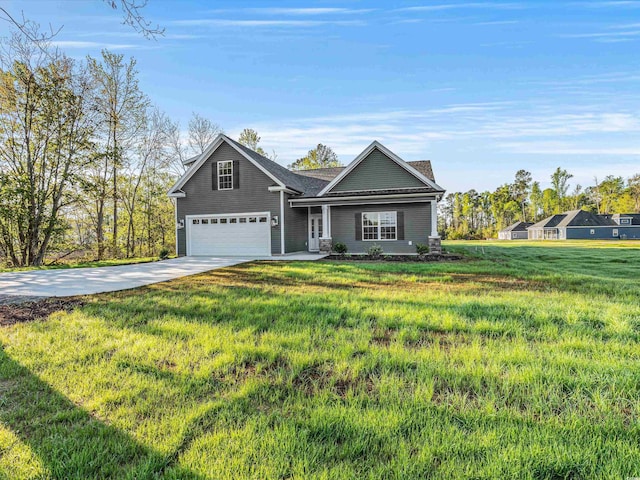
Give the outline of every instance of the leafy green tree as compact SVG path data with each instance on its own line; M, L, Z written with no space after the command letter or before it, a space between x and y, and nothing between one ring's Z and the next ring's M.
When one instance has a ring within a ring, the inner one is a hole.
M627 180L629 194L634 203L634 210L636 213L640 213L640 173L632 176Z
M302 170L333 167L341 166L337 156L331 148L322 144L318 144L317 147L309 151L306 156L298 159L288 167L294 170Z
M624 192L625 187L623 178L609 175L599 184L599 190L601 197L601 205L602 213L614 213L614 206Z
M269 158L274 161L277 159L277 155L275 151L272 152L272 155L267 154L264 150L259 144L261 140L261 138L255 130L249 128L245 128L240 134L238 140L239 143L249 148L263 156Z
M5 43L0 60L0 200L0 248L15 266L42 265L49 248L63 233L67 225L63 214L75 200L71 185L81 177L88 161L94 125L87 104L90 94L91 83L85 65L51 51L42 54L43 46L35 45L23 35L14 35Z
M539 182L534 181L531 186L529 207L530 213L530 217L533 222L537 222L540 217L540 212L542 208L542 191Z
M527 203L531 187L532 179L531 173L522 169L516 172L515 176L515 180L512 186L514 200L520 204L521 208L521 221L527 221Z
M560 213L566 208L565 201L570 184L567 182L574 176L565 170L558 167L551 176L551 181L552 187L555 193L556 205L554 209L554 213Z
M558 201L557 194L555 190L550 188L546 188L542 193L542 203L543 219L557 212L558 208Z

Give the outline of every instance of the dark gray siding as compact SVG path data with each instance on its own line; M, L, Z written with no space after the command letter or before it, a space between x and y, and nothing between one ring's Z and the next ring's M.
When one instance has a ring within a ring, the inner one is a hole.
M268 187L277 184L225 142L221 145L202 166L189 180L182 189L186 193L186 197L177 199L177 219L182 220L187 215L252 212L270 211L272 216L280 214L280 192L268 192ZM232 190L212 190L212 163L224 160L239 160L239 178L240 188ZM280 226L271 229L271 251L275 254L280 254ZM186 237L184 228L178 231L178 239L177 251L178 255L186 255Z
M331 230L333 243L341 242L346 244L350 253L366 253L369 247L375 243L381 246L385 253L416 253L416 243L427 244L430 230L431 214L430 203L414 203L410 204L390 204L384 205L331 207ZM356 225L355 218L356 213L374 211L404 211L404 240L390 241L357 241L355 234ZM412 245L407 244L412 241Z
M621 226L604 226L600 227L570 227L566 228L566 239L614 239L616 240L624 236L628 239L640 239L640 227L638 226L625 227ZM613 229L618 230L618 236L613 237ZM593 228L594 234L590 233Z
M518 239L527 239L528 237L528 232L526 231L514 231L512 232L511 233L511 238L515 240Z
M289 208L289 204L288 199L291 197L285 193L285 249L287 253L303 251L307 251L308 233L308 223L307 208Z
M400 188L425 187L424 183L419 180L377 149L375 149L364 159L342 180L331 190L332 192L345 191L374 190Z

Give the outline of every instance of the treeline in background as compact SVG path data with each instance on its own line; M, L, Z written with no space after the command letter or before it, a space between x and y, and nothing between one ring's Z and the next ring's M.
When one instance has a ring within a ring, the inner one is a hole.
M525 170L519 170L516 174L513 182L502 185L494 191L479 192L475 191L448 193L440 204L440 222L439 229L443 238L454 239L476 239L495 238L500 230L518 221L537 222L549 216L569 210L581 209L600 214L623 213L640 213L640 174L635 174L627 178L610 175L601 180L594 178L594 184L585 188L578 184L571 186L570 181L573 176L563 168L557 168L550 178L551 187L542 190L538 181L534 181L531 173Z

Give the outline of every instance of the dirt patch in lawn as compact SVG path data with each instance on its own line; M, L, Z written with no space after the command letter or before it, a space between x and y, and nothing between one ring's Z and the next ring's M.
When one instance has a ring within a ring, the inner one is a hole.
M65 298L47 299L36 301L13 304L4 304L0 305L0 326L7 326L19 323L35 321L48 318L52 313L60 311L70 311L84 303L81 299L73 297Z

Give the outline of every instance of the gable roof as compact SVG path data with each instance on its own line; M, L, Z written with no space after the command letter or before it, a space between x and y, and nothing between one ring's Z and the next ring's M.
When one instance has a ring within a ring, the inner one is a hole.
M189 167L185 173L168 192L169 196L185 196L181 189L186 183L216 150L221 144L225 142L274 181L278 186L289 189L308 197L320 196L331 183L336 184L370 153L376 148L407 171L424 183L426 187L413 189L416 193L445 191L435 183L431 162L427 160L405 162L375 140L354 161L346 167L334 167L296 171L292 171L269 159L223 134L219 134L213 142L202 153L183 161L184 165ZM369 192L359 192L359 194L374 194L395 193L395 191L383 191L377 190ZM411 193L404 188L402 193Z
M314 195L322 189L328 182L320 179L298 175L290 171L273 161L244 146L223 134L219 134L213 142L207 147L203 153L194 158L187 160L185 164L189 163L190 167L169 191L169 196L183 196L180 190L193 175L206 161L223 142L229 145L274 181L278 186L290 189L300 193L305 193L309 195Z
M332 180L347 167L342 166L337 167L329 167L295 171L296 174L306 176L312 177L328 181ZM414 168L426 177L435 182L435 178L433 172L431 162L430 160L421 160L417 161L408 161L406 163Z
M567 216L557 225L560 227L585 226L585 227L592 226L606 226L615 225L614 221L605 217L581 210L575 210L573 211L565 212Z
M362 152L346 167L333 178L330 183L323 188L317 195L322 196L328 193L359 164L375 149L377 149L386 156L415 177L423 183L434 192L443 193L444 189L438 185L434 181L430 179L396 155L377 141L374 141Z
M532 226L534 224L530 222L525 222L519 221L501 230L501 232L506 232L504 233L515 231L526 231L528 227Z
M553 215L531 226L530 228L555 228L576 227L607 226L616 225L616 223L611 219L582 210L573 210L558 214Z

